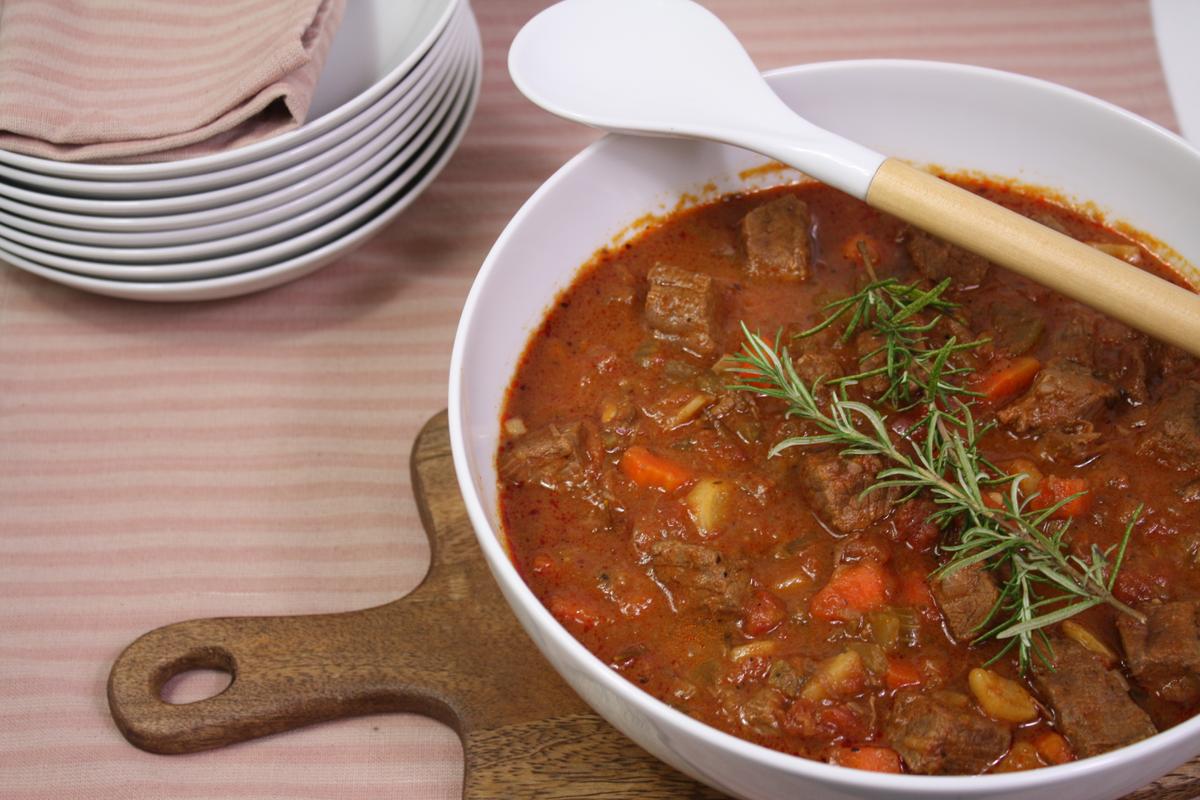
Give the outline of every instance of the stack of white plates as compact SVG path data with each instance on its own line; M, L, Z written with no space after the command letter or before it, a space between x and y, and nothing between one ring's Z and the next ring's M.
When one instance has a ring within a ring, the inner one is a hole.
M314 97L308 122L291 132L225 153L171 162L129 165L66 163L0 151L0 260L66 285L111 296L145 300L178 301L222 298L268 288L311 272L368 238L422 193L454 152L473 114L480 86L481 48L478 30L467 0L355 0L348 4Z

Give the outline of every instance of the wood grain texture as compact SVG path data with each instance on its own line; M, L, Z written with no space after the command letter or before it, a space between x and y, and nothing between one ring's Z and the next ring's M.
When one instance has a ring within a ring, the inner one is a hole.
M697 783L655 759L592 712L541 657L510 612L478 550L454 477L445 411L428 422L416 439L412 456L413 485L425 528L431 539L432 565L423 583L409 596L376 608L339 614L194 620L160 628L136 640L113 665L108 687L110 710L121 732L135 745L150 752L174 754L205 750L340 717L394 711L411 711L429 715L453 727L462 740L465 757L464 796L468 800L502 798L652 800L679 798L718 800L724 796ZM192 668L224 669L235 676L229 687L216 697L185 705L165 704L158 695L168 678ZM1200 758L1124 799L1129 800L1183 800L1200 794Z
M868 190L866 202L1024 276L1082 302L1156 338L1200 356L1200 296L1048 228L963 189L895 159L887 159L879 169Z
M444 412L431 420L417 437L412 455L413 486L432 549L431 570L417 589L398 601L366 610L323 615L192 620L157 629L136 640L114 663L108 685L109 708L122 734L133 744L150 752L176 754L210 749L339 717L395 711L424 713L453 727L462 739L465 757L464 792L465 798L720 798L657 760L595 715L538 654L508 608L479 553L454 477ZM163 684L173 676L193 668L223 669L235 676L229 687L217 696L187 705L169 705L158 697Z

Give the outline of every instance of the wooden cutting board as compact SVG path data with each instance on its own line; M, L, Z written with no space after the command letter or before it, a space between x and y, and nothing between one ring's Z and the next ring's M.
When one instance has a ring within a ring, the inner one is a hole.
M539 654L510 611L483 560L458 491L450 453L446 413L430 419L416 439L411 460L414 492L431 545L432 563L424 582L408 596L376 608L337 614L284 617L247 617L192 620L159 628L134 641L114 663L107 688L111 714L122 733L134 746L156 753L175 754L210 749L326 720L382 712L417 712L444 722L460 735L465 755L464 797L470 800L502 798L720 799L722 795L696 783L649 755L590 710ZM222 669L235 676L228 689L214 697L183 706L161 701L160 690L169 678L191 669ZM1200 758L1125 799L1182 800L1200 795Z

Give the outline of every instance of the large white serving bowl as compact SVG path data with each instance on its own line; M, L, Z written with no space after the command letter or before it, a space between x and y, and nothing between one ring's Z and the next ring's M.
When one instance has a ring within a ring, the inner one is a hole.
M0 243L0 260L54 282L92 293L129 300L164 302L185 302L223 299L265 290L310 274L361 245L417 199L439 174L456 150L467 130L477 105L481 81L480 46L477 30L472 22L475 54L465 107L443 138L439 133L440 146L431 145L422 155L421 165L413 175L406 170L392 178L372 199L371 216L343 235L312 250L261 268L212 278L173 281L143 282L97 278L59 270L9 252Z
M449 387L449 428L458 480L483 553L508 602L541 652L592 707L651 753L697 779L737 797L770 800L869 798L1006 798L1028 800L1106 800L1136 788L1200 753L1200 717L1134 745L1092 759L1021 773L978 776L886 775L838 767L782 754L717 731L656 700L616 674L560 626L524 583L507 555L497 509L496 457L501 406L525 343L557 296L596 250L619 239L635 219L670 210L684 193L712 196L701 187L712 180L720 193L762 184L763 177L738 178L739 172L763 163L763 158L729 147L700 142L608 136L566 164L531 197L504 230L481 268L464 308L453 351ZM898 61L855 61L800 66L771 73L768 80L785 101L816 123L886 154L952 169L975 170L1061 190L1066 195L1094 202L1107 214L1170 243L1182 258L1200 264L1200 154L1174 135L1123 110L1074 91L1026 77L961 65Z
M461 38L463 3L458 7L446 27L412 69L375 102L333 129L272 155L230 167L177 177L140 180L101 181L61 177L23 170L0 162L0 178L14 184L15 188L47 198L41 205L52 205L53 196L123 200L149 200L208 191L245 184L256 179L271 178L265 185L283 186L321 167L313 160L340 146L343 154L354 148L344 142L370 125L376 132L388 124L384 118L398 114L417 97L431 75L435 76L444 69L447 54ZM8 187L0 184L0 194L9 194ZM325 164L333 163L339 156L326 157ZM365 6L351 5L361 11ZM29 202L30 196L20 198Z
M302 145L341 126L376 103L418 64L445 30L457 8L468 0L356 0L347 4L342 23L331 46L304 125L289 132L229 151L177 161L140 164L105 164L62 162L0 150L0 164L45 175L93 181L126 181L167 179L216 171L270 156Z
M466 97L465 87L474 55L464 34L443 76L431 85L429 91L382 134L394 137L369 159L330 185L344 185L346 190L327 201L282 219L278 222L235 235L210 240L157 247L113 248L59 241L8 226L0 215L0 242L16 253L38 260L49 266L88 275L133 280L169 280L207 276L255 268L279 259L281 252L298 252L311 245L312 236L335 235L337 226L353 223L353 213L338 217L369 195L406 163L416 160L431 139L454 119ZM266 247L280 241L278 249Z

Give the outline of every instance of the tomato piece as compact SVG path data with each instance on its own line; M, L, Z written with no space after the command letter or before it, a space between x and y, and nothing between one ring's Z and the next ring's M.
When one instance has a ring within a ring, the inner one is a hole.
M757 590L751 597L746 606L742 622L743 631L752 636L758 636L768 633L784 621L787 615L786 607L782 600L765 590Z

